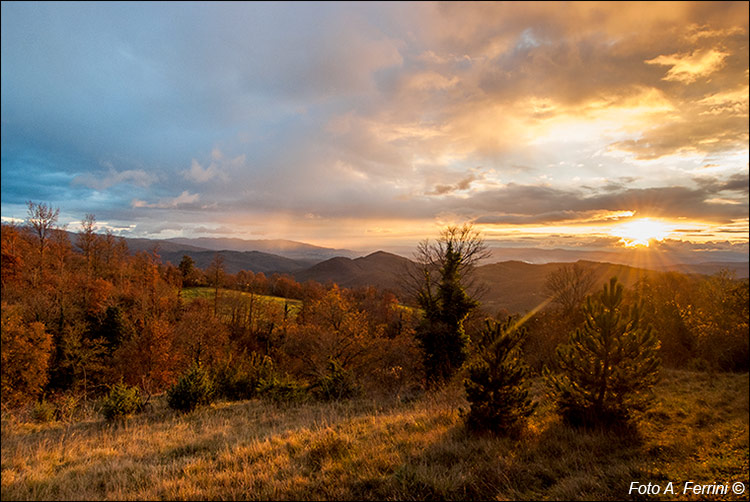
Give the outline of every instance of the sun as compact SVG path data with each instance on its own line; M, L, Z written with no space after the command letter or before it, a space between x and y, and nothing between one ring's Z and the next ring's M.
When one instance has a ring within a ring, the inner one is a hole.
M642 218L630 221L615 226L610 229L610 233L616 237L620 237L621 241L625 246L630 247L643 246L647 248L652 240L662 240L670 234L672 230L672 226L664 222L650 219L651 218Z

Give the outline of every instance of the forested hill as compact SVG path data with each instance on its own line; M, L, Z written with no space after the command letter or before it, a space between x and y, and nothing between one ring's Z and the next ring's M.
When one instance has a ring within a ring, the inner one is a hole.
M531 264L519 261L507 261L478 267L476 271L477 277L486 291L482 297L483 306L492 313L505 309L510 313L527 312L544 303L549 295L545 287L546 277L570 263ZM632 287L640 278L653 277L662 273L656 271L616 264L580 260L576 262L582 270L591 271L594 289L599 289L611 276L617 276L624 287Z

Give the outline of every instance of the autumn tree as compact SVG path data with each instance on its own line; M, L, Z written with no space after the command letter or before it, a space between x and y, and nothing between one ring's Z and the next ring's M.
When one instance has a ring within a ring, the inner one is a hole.
M733 274L726 270L722 271L702 280L696 289L694 304L684 306L681 313L685 323L694 335L696 348L695 352L705 358L708 368L726 371L747 371L750 364L750 344L748 324L749 308L748 279L740 281L734 279Z
M428 381L431 385L439 385L448 380L460 367L467 357L470 340L464 329L464 321L471 312L479 306L475 295L469 293L473 286L471 273L479 260L488 256L487 248L480 234L469 224L461 226L448 226L435 242L424 241L419 245L416 256L418 269L410 274L409 286L424 314L424 319L417 329L416 336L422 346Z
M66 326L60 341L60 347L61 356L58 360L56 370L69 374L73 388L80 387L85 400L88 394L91 384L101 384L103 375L107 367L105 358L107 350L105 338L89 338L84 330L86 325L76 324Z
M200 281L200 271L195 266L194 260L189 255L183 255L178 267L182 277L183 284L188 287L197 285Z
M162 319L152 319L145 322L138 320L134 328L131 338L125 341L116 352L114 357L117 370L116 378L123 377L125 382L131 385L137 385L149 392L162 390L172 383L179 358L174 349L174 325Z
M653 326L660 338L660 356L665 366L680 367L705 365L706 353L698 348L698 334L690 327L691 313L696 312L695 305L699 303L697 298L701 282L699 278L672 271L655 275L649 275L640 279L634 286L637 295L642 299L643 305L642 318Z
M96 217L92 214L86 214L84 219L81 223L81 229L77 235L77 244L84 256L86 267L86 277L89 278L91 276L92 262L97 236L95 232L96 226Z
M28 323L24 321L19 308L3 303L1 311L2 327L0 332L1 340L0 346L1 362L0 368L3 405L15 405L36 398L42 391L48 379L48 369L52 348L52 336L47 333L43 324L38 322Z
M582 264L578 263L567 264L548 274L545 280L545 288L549 296L555 304L557 304L564 316L571 319L576 317L586 297L594 286L595 277L592 269L584 267Z
M43 256L50 235L55 226L59 216L59 208L53 209L45 203L36 203L29 201L27 203L28 211L27 222L29 226L38 239L39 253Z
M373 334L369 332L365 313L355 308L352 301L335 285L323 298L306 303L297 318L297 322L290 326L284 348L291 358L293 370L300 376L315 378L323 376L327 371L330 360L334 360L346 370L358 372L362 368L374 338Z
M224 260L223 256L216 252L213 259L206 270L206 275L210 285L214 288L214 315L217 315L219 293L219 289L223 284L223 280L225 275Z
M128 250L127 244L123 238L115 236L110 229L106 229L103 234L98 235L94 247L94 255L93 260L95 273L100 277L115 280L121 280L127 264ZM150 254L158 256L155 251Z
M658 378L660 363L658 356L659 342L651 327L643 325L640 305L627 306L623 302L623 287L614 276L598 294L588 297L583 308L584 325L571 334L568 342L557 349L559 373L546 372L546 379L550 386L559 410L566 422L575 425L612 425L626 423L633 410L644 410L652 398L651 390Z
M0 274L3 298L6 298L7 286L20 281L25 267L25 261L26 249L28 245L21 232L18 226L14 223L7 224L3 223L0 235L0 243L1 254L0 261L1 265L0 270Z
M38 260L37 273L34 278L35 286L39 280L39 274L44 266L44 259L49 239L56 225L59 215L59 208L54 209L45 203L35 203L29 200L27 203L28 210L27 223L28 227L36 237L39 251L38 256Z
M187 305L175 327L175 348L183 355L185 364L198 363L210 367L223 357L227 349L229 340L227 327L212 314L211 307L205 300L197 299Z

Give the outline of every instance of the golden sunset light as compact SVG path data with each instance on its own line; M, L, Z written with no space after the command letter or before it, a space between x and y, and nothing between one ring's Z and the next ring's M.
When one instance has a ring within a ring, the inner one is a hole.
M614 225L610 228L611 234L620 238L626 247L643 246L648 247L652 240L662 240L669 235L673 227L669 224L648 218L640 218L620 224Z

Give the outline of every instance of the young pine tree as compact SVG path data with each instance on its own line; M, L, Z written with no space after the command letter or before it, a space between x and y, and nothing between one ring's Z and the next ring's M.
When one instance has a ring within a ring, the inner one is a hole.
M598 294L588 297L583 308L585 321L583 327L572 333L568 343L560 346L557 351L557 363L561 371L557 375L546 370L546 378L556 399L559 411L568 424L586 426L623 424L629 419L632 411L645 409L651 400L651 389L657 381L660 361L657 355L659 343L650 326L644 327L640 315L640 307L636 305L631 308L623 305L623 288L614 276Z
M209 374L203 366L199 363L194 363L180 379L171 387L167 391L167 403L169 407L177 411L186 412L192 411L200 405L207 404L213 401L215 394L215 386Z
M479 359L468 366L468 377L464 381L467 398L471 406L467 416L467 426L473 430L488 431L503 435L514 435L522 430L528 417L533 413L535 406L531 401L526 381L527 367L520 357L520 345L526 334L525 328L514 326L511 317L504 323L498 323L488 319L482 334L482 345L485 347Z

